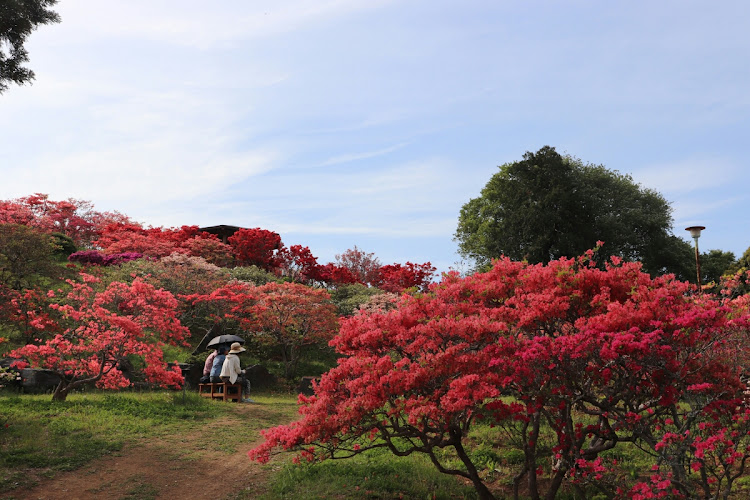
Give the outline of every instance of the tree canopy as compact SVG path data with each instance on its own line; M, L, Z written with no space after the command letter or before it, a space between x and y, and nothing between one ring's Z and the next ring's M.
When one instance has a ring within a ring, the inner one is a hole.
M151 382L164 386L179 387L184 382L179 368L167 369L163 359L163 345L168 344L178 345L185 342L189 332L177 319L177 301L172 294L135 278L132 284L113 282L99 292L94 287L101 281L92 275L81 274L82 282L68 282L73 289L48 307L61 313L58 328L64 331L43 342L28 344L11 352L9 356L21 359L14 364L18 368L29 366L50 370L59 377L60 381L52 396L54 400L64 401L72 390L88 382L96 382L100 387L111 388L127 387L131 383L120 370L120 364L131 355L145 358L144 376ZM41 330L47 330L56 323L51 317L46 316L35 321L35 326ZM51 290L48 295L55 297L56 293Z
M23 66L29 60L27 51L24 46L27 38L38 25L60 22L59 15L49 8L56 4L58 0L3 0L0 4L0 95L7 89L10 83L21 85L34 79L34 72Z
M702 283L719 283L721 278L737 261L733 252L731 252L714 249L701 254L700 258L702 275L701 278Z
M532 263L546 263L561 257L578 255L604 241L603 252L632 261L641 261L645 269L653 274L673 272L683 279L685 254L687 243L671 234L672 218L670 205L661 194L635 183L630 176L557 153L553 147L545 146L535 153L527 152L521 161L505 164L492 177L477 198L472 199L462 207L455 237L461 253L482 266L503 255Z
M304 460L343 459L380 447L396 455L425 454L440 472L471 480L480 499L494 498L478 465L481 458L467 449L475 423L497 427L495 448L515 452L523 459L511 463L515 499L524 485L529 498L557 498L564 483L591 487L607 498L718 498L731 492L733 482L743 474L750 455L750 414L742 378L750 319L750 296L727 300L708 294L695 294L693 287L670 276L650 277L635 263L623 263L615 256L600 269L591 251L577 259L559 259L546 265L515 262L505 258L495 261L490 271L463 278L452 272L426 294L402 295L390 310L378 309L343 319L340 333L330 342L343 357L315 386L315 396L301 397L300 421L263 431L266 441L248 453L253 458L264 462L279 448L298 451ZM626 475L611 451L625 442L643 449L653 461L649 478Z

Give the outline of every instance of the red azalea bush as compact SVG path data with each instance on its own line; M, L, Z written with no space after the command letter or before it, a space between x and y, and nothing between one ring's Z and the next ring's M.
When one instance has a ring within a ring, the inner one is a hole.
M60 313L60 332L42 343L30 344L10 352L10 356L21 359L13 364L20 369L28 366L49 370L59 376L61 381L53 395L54 400L65 400L70 391L85 383L96 382L98 386L114 389L127 386L131 383L121 373L119 365L128 355L137 355L145 360L144 374L148 381L165 386L179 387L183 380L179 367L168 371L160 348L165 344L182 344L190 332L180 324L176 314L178 303L171 293L157 289L137 278L131 284L113 282L100 292L93 287L99 283L98 278L82 273L83 282L68 281L73 289L59 301L48 306ZM49 291L50 298L54 298L55 292Z
M101 231L98 239L94 244L105 254L109 255L136 252L152 258L161 258L177 253L203 258L207 261L221 266L228 265L233 261L232 248L228 245L221 242L216 235L199 231L198 226L182 226L178 228L145 228L138 224L129 222L125 223L118 223L107 224Z
M261 286L252 286L244 283L234 282L215 290L208 294L196 294L185 297L192 305L213 304L221 311L217 316L216 321L237 321L245 331L254 332L253 341L259 345L272 346L280 353L285 369L285 377L289 379L294 377L299 360L304 349L313 345L326 343L333 338L338 328L338 321L333 304L327 291L289 282L279 283L272 282Z
M329 287L335 287L341 285L352 284L358 282L358 278L352 271L345 267L339 266L333 263L329 263L322 265L318 265L315 270L315 279Z
M377 277L373 283L373 285L387 292L400 293L409 288L414 288L420 291L426 291L432 280L436 268L432 266L430 262L419 264L408 262L403 265L397 263L383 266L378 270Z
M276 447L297 451L308 460L353 456L371 448L385 447L398 456L424 452L440 471L471 480L481 498L494 498L465 444L472 425L478 421L490 422L504 432L497 446L517 448L524 458L512 480L516 498L522 485L532 498L555 498L565 482L578 489L591 488L609 497L711 497L729 492L750 456L748 408L741 367L733 354L737 342L746 339L750 322L747 302L697 295L692 287L669 276L652 278L635 264L608 263L604 269L597 268L590 253L578 259L561 259L544 266L499 259L489 272L461 278L451 273L423 295L404 295L394 310L378 310L344 319L339 335L331 343L344 358L319 381L311 398L300 396L302 419L264 432L266 441L248 454L264 462ZM654 458L654 468L630 483L606 452L628 441L645 450Z
M282 244L280 235L274 232L259 228L247 229L242 228L227 239L232 248L235 257L241 265L249 266L254 265L266 271L274 271L278 266L276 252L282 248Z
M97 212L90 201L71 199L60 201L50 200L48 195L40 193L12 200L0 200L0 223L14 223L33 227L48 232L59 232L71 238L79 246L86 246L96 239L105 226L112 223L125 223L129 221L127 217L117 212Z
M111 254L104 254L96 250L77 251L67 257L70 262L75 262L86 265L93 265L106 266L117 265L142 258L143 254L136 252L127 252Z

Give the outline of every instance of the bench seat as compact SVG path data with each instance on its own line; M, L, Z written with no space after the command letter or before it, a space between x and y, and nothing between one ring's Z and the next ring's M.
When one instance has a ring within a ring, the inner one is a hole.
M239 382L234 384L228 383L200 383L198 390L200 396L212 399L227 401L240 402L242 398L242 386Z

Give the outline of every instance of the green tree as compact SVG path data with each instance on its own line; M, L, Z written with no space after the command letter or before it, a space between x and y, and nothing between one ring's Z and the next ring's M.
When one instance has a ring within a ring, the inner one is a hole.
M55 255L61 258L66 259L72 254L78 251L77 247L74 241L71 237L59 232L53 232L52 234L56 247Z
M719 283L722 276L736 263L735 253L714 249L706 253L702 253L700 257L701 271L701 280L704 285L712 282Z
M58 276L62 274L62 269L56 262L54 254L58 248L53 237L27 226L14 224L0 224L0 284L14 290L20 290L35 286L40 278Z
M29 226L14 224L0 224L0 337L19 338L26 344L45 335L53 333L55 329L46 310L46 291L54 278L60 278L66 274L66 269L55 254L58 249L54 237Z
M24 44L27 38L38 25L59 22L60 16L50 9L58 0L1 0L0 5L0 95L7 89L10 83L21 85L34 79L34 72L22 65L29 60Z
M748 247L740 258L736 260L733 264L726 269L724 276L729 277L734 277L733 281L735 282L730 291L731 296L745 295L750 293L750 247Z
M743 269L750 269L750 247L748 247L740 258L727 269L727 274L733 274Z
M671 234L672 219L670 205L659 193L636 184L631 177L608 169L601 165L586 164L574 157L560 155L553 147L545 146L535 153L527 152L520 161L499 166L500 171L492 176L478 198L472 199L462 207L455 237L462 255L473 260L481 267L502 255L532 263L546 263L563 256L576 256L595 246L598 240L605 241L604 253L643 263L644 269L653 274L674 272L684 279L684 253L689 244Z

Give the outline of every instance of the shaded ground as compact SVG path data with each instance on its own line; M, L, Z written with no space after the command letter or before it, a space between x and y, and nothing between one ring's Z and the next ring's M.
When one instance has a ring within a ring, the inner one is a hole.
M262 440L256 432L251 432L254 438L249 440L244 422L257 419L264 410L263 406L248 404L233 405L232 414L213 421L207 426L155 440L144 440L125 446L120 452L98 459L75 471L57 473L51 478L45 478L42 473L36 478L37 484L33 489L24 491L17 489L0 493L2 499L66 500L111 499L186 499L194 500L235 498L242 489L258 494L265 491L266 468L248 459L246 452Z

